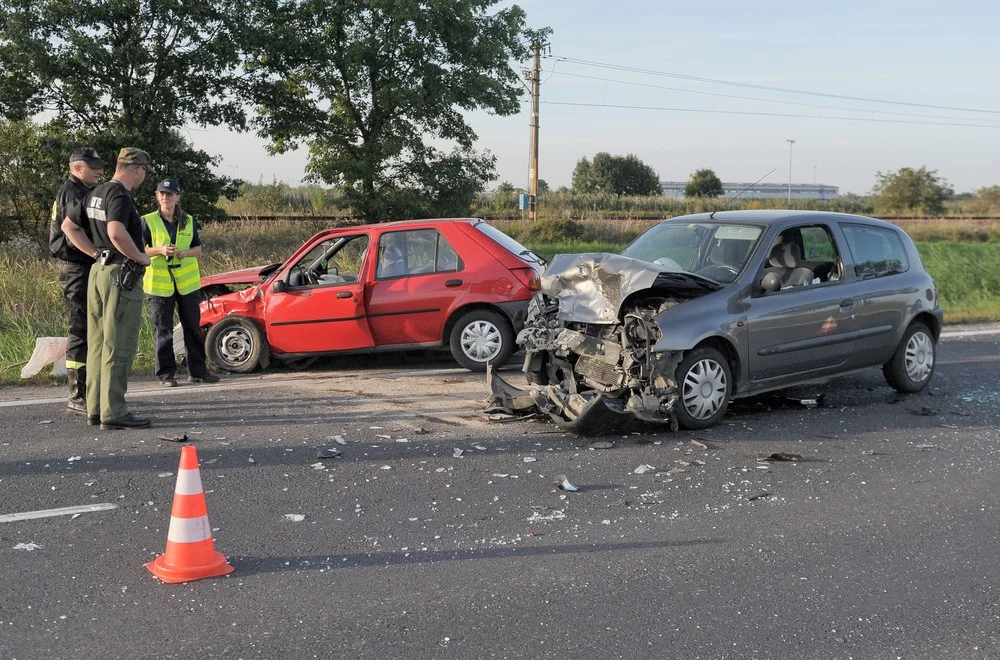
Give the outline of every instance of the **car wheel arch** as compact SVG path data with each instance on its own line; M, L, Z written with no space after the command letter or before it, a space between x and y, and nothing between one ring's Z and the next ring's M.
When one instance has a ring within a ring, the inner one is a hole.
M731 389L732 395L736 396L742 388L742 362L736 347L732 342L725 338L720 336L711 336L701 340L693 346L688 351L684 351L684 354L704 347L713 348L725 357L729 367L732 378Z
M468 303L452 310L449 315L442 329L441 342L446 345L456 324L463 316L469 312L478 310L494 312L500 315L513 327L509 317L503 310L496 306L486 303Z

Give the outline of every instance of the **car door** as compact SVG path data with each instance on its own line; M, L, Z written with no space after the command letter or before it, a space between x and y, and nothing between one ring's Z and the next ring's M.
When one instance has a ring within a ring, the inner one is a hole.
M265 295L265 326L270 347L278 353L309 353L359 349L374 346L364 307L366 261L370 239L368 233L329 236L314 245L280 276L286 287L280 291L269 290Z
M822 275L814 277L804 284L766 293L756 286L747 306L748 344L748 367L750 379L756 383L788 377L818 376L841 369L850 359L855 346L857 326L856 315L856 301L852 286L843 276L843 263L837 243L829 226L822 224L786 228L772 243L798 243L798 253L819 258L797 265L806 268L811 264L823 263ZM761 278L765 264L760 264L756 277Z
M377 263L374 279L368 291L367 305L369 325L376 345L388 345L433 343L442 341L445 320L454 299L468 289L469 284L462 276L464 264L455 249L436 228L423 228L383 233L379 238Z

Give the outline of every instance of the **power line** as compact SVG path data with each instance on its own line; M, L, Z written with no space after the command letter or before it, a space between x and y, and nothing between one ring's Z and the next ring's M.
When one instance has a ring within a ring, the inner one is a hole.
M701 77L598 62L567 57L547 56L564 62L586 66L638 73L713 84L726 85L786 93L806 95L874 103L933 109L1000 115L1000 110L993 110L895 101L828 93L799 90Z
M884 114L931 119L955 119L952 117L901 112L897 111L875 110L799 102L776 100L736 95L666 86L593 76L569 73L562 71L557 72L553 70L550 75L556 75L649 88L723 98L805 107L824 109L841 110L879 114ZM998 121L984 119L982 121Z
M648 106L598 103L543 101L544 104L569 106L648 110L710 114L720 114L754 116L786 118L827 119L863 122L903 124L949 126L968 128L987 128L1000 129L1000 125L959 123L955 122L931 122L855 117L814 115L783 113L769 113L765 112L714 110L660 106Z

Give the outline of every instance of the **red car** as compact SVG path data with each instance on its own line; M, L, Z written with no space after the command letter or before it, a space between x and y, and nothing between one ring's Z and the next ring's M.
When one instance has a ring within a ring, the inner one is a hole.
M458 363L471 370L484 371L488 363L504 364L515 348L515 336L523 324L529 301L537 290L545 261L510 237L477 219L437 219L329 229L312 237L284 263L202 278L206 299L201 305L201 324L206 333L206 357L216 369L240 373L266 367L272 358L303 368L319 355L448 346ZM253 284L239 292L219 294L239 284Z

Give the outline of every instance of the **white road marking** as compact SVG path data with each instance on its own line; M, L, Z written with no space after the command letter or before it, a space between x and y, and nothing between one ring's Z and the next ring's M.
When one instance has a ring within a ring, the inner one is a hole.
M1000 329L992 329L990 330L962 331L944 332L941 333L940 337L945 338L965 337L970 336L985 335L1000 334Z
M118 506L112 503L102 503L97 504L74 506L55 509L31 511L0 515L0 523L67 515L114 509Z

